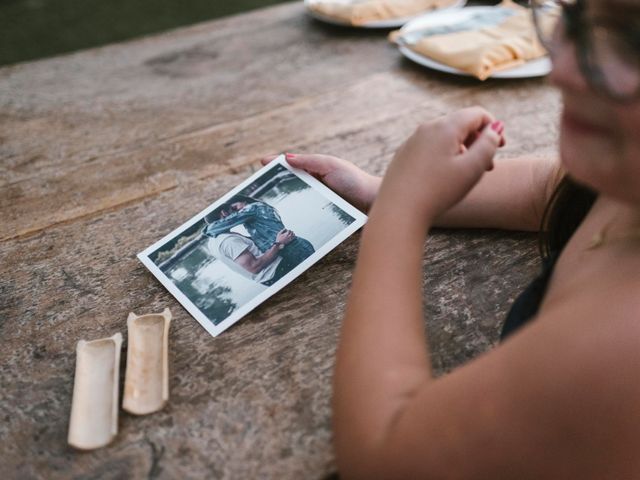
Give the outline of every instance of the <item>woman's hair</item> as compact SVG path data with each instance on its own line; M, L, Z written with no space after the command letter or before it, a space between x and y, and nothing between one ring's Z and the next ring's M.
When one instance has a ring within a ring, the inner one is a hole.
M576 182L565 174L554 191L545 208L540 230L539 247L543 260L548 260L551 256L560 252L587 215L597 197L596 192Z
M232 213L231 205L229 202L225 202L225 203L219 206L209 213L205 215L204 220L207 225L209 225L215 222L220 219L222 213L226 213L228 214Z
M248 203L246 204L256 203L260 201L250 196L240 194L236 194L226 203L231 204L239 202Z
M233 203L241 202L249 204L258 202L259 201L249 196L243 195L235 195L230 199L219 206L204 217L205 224L211 224L220 219L222 213L230 214L234 211L232 207Z

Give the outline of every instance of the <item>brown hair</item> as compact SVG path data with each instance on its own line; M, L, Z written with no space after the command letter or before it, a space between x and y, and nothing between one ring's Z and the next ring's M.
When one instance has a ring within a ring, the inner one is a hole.
M233 213L232 205L237 202L241 202L249 204L258 202L258 200L248 196L239 194L234 196L222 204L206 215L204 218L205 223L210 224L220 219L222 213L228 214Z
M217 207L212 211L205 215L204 220L207 225L211 224L220 219L223 212L228 214L232 212L231 206L231 202L226 202L221 205Z
M543 260L548 260L552 255L557 254L561 251L589 212L597 196L596 192L585 186L578 183L565 174L551 196L545 208L540 230L539 249Z

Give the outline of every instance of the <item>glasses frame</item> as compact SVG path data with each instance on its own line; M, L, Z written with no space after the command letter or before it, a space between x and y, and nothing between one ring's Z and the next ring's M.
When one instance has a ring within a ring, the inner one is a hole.
M640 83L634 92L623 94L617 92L610 87L602 70L591 58L593 54L593 50L588 33L593 26L605 25L598 22L590 22L584 19L585 0L577 0L572 4L560 1L556 2L561 9L561 17L559 21L562 25L565 37L574 43L578 67L589 85L596 91L617 102L627 102L640 98ZM555 47L545 40L539 20L539 7L534 7L534 0L529 0L529 5L532 11L533 22L539 39L552 56ZM636 49L640 50L640 32L630 30L624 32L624 36Z

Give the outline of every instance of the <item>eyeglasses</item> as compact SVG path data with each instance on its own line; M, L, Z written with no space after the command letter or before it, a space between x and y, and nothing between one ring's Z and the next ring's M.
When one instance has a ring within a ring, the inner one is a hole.
M529 0L537 32L541 42L552 55L562 41L570 40L575 44L577 60L581 71L589 84L593 89L617 101L625 102L640 97L640 29L636 23L634 28L625 21L592 10L585 0Z

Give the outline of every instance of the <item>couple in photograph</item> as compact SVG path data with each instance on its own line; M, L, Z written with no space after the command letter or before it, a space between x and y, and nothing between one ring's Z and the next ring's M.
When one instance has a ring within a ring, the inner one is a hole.
M243 276L266 286L272 285L316 251L308 240L296 236L293 231L286 229L276 209L266 203L244 195L236 195L205 216L204 234L213 239L217 258L234 271ZM249 233L249 237L230 230L240 225Z

